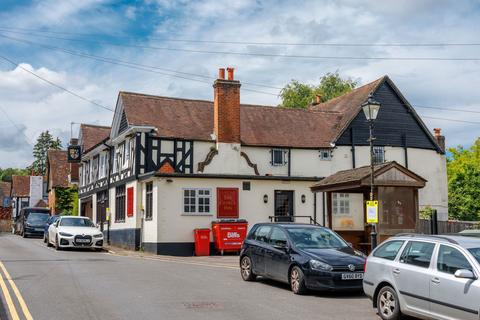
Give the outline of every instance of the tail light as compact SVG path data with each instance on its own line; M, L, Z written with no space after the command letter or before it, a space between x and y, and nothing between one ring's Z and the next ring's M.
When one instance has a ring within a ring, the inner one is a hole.
M367 259L369 258L365 258L364 267L364 273L366 273L367 263Z

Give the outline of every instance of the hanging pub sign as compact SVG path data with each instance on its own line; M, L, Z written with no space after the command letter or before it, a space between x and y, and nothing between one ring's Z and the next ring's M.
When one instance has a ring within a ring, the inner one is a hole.
M79 163L81 160L81 147L77 145L72 145L68 146L68 162L71 163Z

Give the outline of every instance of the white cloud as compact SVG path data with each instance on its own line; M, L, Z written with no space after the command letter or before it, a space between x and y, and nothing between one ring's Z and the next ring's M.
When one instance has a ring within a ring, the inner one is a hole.
M429 0L380 3L372 0L360 2L352 0L332 1L253 1L247 0L222 2L213 0L197 1L150 0L145 2L160 18L151 23L155 36L170 38L259 42L397 43L440 42L477 42L478 14L473 1L458 2ZM248 86L245 81L281 87L292 79L315 84L323 74L337 70L343 75L358 79L363 84L386 74L392 78L410 102L418 105L480 109L480 92L477 88L480 62L442 62L298 59L176 52L105 46L87 47L82 50L92 51L96 54L186 72L215 77L219 67L232 66L236 68L236 77L243 82L241 102L274 105L279 103L276 89ZM90 99L95 99L108 106L114 105L118 91L123 90L189 98L212 99L213 91L210 79L203 83L96 62L81 58L23 46L18 47L25 67ZM71 121L110 125L112 114L46 84L17 68L0 71L0 105L7 106L10 114L22 127L27 136L34 138L43 130L48 129L68 141ZM55 1L49 0L11 12L0 13L0 20L18 27L55 27L60 30L86 33L97 30L110 33L127 30L125 16L140 21L142 9L137 2L135 7L125 7L118 12L105 1ZM158 46L217 51L260 52L284 54L327 56L437 56L476 57L480 52L476 47L436 48L288 46L252 45L248 46L170 42L163 42L152 38L147 44ZM429 127L443 127L448 145L469 144L478 136L479 126L424 118ZM5 150L0 144L0 167L14 164L23 165L30 156L21 135L10 127L9 132L14 132L15 139L5 139L23 151L3 157ZM480 115L418 108L418 112L426 116L461 119L480 122ZM269 95L244 90L251 89L273 93ZM72 43L58 42L58 46L73 47ZM0 127L11 126L1 119Z

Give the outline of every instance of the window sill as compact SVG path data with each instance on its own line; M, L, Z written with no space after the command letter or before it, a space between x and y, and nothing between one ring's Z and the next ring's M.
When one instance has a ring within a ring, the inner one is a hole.
M203 213L183 213L182 216L204 216L202 217L209 216L213 216L213 214Z
M116 220L113 222L118 223L125 223L125 220Z
M153 221L153 218L145 218L144 221Z

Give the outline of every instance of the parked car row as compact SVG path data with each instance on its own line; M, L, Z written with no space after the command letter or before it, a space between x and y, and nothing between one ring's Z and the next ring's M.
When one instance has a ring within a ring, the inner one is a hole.
M47 246L54 246L57 251L63 248L91 248L98 251L103 250L104 235L94 224L88 217L50 215L50 210L43 208L24 208L14 220L12 227L12 233L23 236L24 238L32 236L42 237Z
M412 234L398 235L385 241L367 257L362 253L356 250L337 234L328 228L310 225L290 223L265 223L253 226L243 244L240 256L240 267L241 277L246 281L253 281L259 276L287 283L295 294L304 294L307 290L350 291L362 290L372 301L378 315L385 320L396 320L405 315L426 319L456 319L461 320L480 319L480 238L475 236L470 232L466 235L418 235Z

